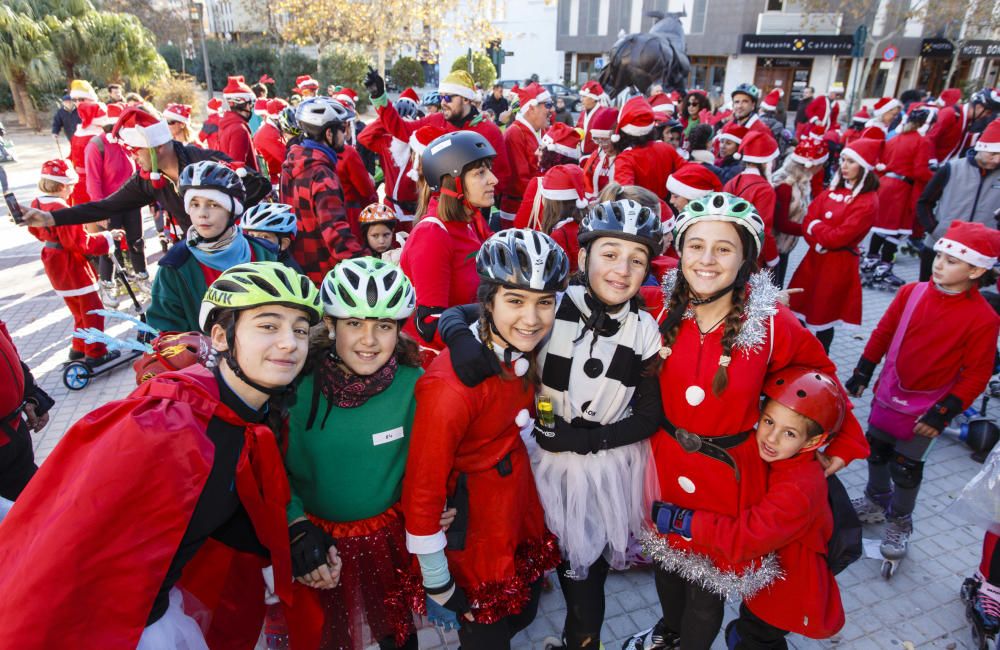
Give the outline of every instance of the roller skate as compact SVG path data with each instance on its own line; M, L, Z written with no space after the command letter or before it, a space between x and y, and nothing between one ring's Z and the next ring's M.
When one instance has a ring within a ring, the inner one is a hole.
M131 282L136 288L137 292L150 296L151 294L151 280L148 272L138 272L128 275Z
M920 254L926 247L921 237L908 236L903 240L899 249L900 252L914 257L919 257Z
M118 296L118 291L115 281L102 281L98 282L98 291L100 300L106 309L116 309L120 303Z
M623 645L622 650L679 650L680 646L680 639L679 635L667 629L662 619L651 628L638 633L629 638Z
M861 258L860 269L862 285L864 287L870 287L872 282L872 277L874 273L875 269L879 262L879 257L865 256Z
M552 636L548 636L543 641L543 646L544 650L560 650L568 647L565 640ZM594 650L604 650L603 642L599 644Z
M866 524L876 524L886 522L886 514L892 495L891 491L883 494L872 494L866 489L864 495L858 498L852 499L852 505L861 523Z
M889 513L886 518L887 524L883 534L883 539L880 545L880 551L884 559L881 568L881 576L888 580L893 576L899 565L906 555L909 539L912 533L912 515L907 515L895 517Z
M870 286L877 289L888 291L896 291L901 285L905 284L905 280L900 278L893 273L893 262L879 262L875 268L871 279Z
M1000 593L992 595L986 591L1000 592L1000 588L983 584L979 578L966 578L959 593L966 606L966 617L972 625L971 632L974 648L985 650L990 647L989 641L994 641L994 649L997 636L1000 631L1000 602L996 598Z

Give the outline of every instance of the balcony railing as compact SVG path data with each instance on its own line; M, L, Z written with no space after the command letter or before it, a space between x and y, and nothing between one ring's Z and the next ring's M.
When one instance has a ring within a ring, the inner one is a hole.
M822 35L836 35L840 33L842 18L842 13L802 13L764 12L759 14L756 33L762 35L813 34Z

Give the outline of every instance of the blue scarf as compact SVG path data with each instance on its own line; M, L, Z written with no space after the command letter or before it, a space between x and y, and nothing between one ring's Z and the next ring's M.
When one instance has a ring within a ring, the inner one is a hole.
M234 233L230 236L224 236L218 241L210 243L204 242L194 245L189 234L187 245L191 253L200 264L219 271L224 271L236 265L250 261L250 244L238 226L232 226ZM189 232L194 232L193 226Z
M337 153L332 148L325 144L309 138L305 138L301 143L303 148L319 150L329 158L334 166L336 166L338 159Z

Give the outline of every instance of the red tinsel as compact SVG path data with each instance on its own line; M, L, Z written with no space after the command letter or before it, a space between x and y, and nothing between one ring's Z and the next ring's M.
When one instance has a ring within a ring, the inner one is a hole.
M562 559L556 538L550 533L546 533L543 537L525 541L518 546L515 556L515 575L509 579L484 583L467 591L467 596L472 606L472 614L477 623L490 624L510 615L519 613L530 598L530 585L543 576L545 572L556 567Z

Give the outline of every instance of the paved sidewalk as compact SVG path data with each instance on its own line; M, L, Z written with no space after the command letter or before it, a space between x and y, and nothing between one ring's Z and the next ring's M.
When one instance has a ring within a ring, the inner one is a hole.
M890 582L879 577L880 561L862 558L838 577L847 617L845 628L833 639L819 642L792 635L789 642L794 649L838 647L855 649L972 648L969 631L958 595L960 584L978 565L983 532L949 513L948 506L980 466L970 459L968 449L947 435L939 438L931 452L915 517L915 531L910 556ZM124 396L134 385L134 377L129 367L95 379L86 390L71 393L62 383L61 367L69 347L72 320L61 299L53 293L39 261L40 244L23 229L14 226L3 211L0 221L0 317L5 321L26 363L56 402L49 426L35 437L35 454L41 463L75 420L106 401ZM623 639L637 630L652 626L660 614L650 570L639 569L610 576L603 639L606 648L620 648ZM58 155L50 135L33 135L5 119L21 162L5 166L12 189L25 205L36 195L37 171L44 160ZM832 358L839 365L841 378L846 378L858 359L871 330L892 299L890 293L865 290L863 328L857 337L839 330L833 343ZM513 640L515 649L541 648L544 637L560 633L566 607L558 588L543 595L537 620ZM857 462L839 474L853 497L861 493L866 479L865 462ZM458 647L454 634L446 635L447 647L433 628L420 631L421 648ZM907 280L916 280L917 264L914 258L902 257L896 271ZM150 221L146 220L147 252L152 261L159 257L159 247ZM863 422L867 418L869 391L864 399L855 401L856 413ZM879 526L865 532L868 537L878 537L881 531ZM726 621L735 616L734 604L729 604ZM801 245L792 259L795 265L803 252ZM724 644L717 640L712 649L724 649ZM124 332L118 325L109 331Z

